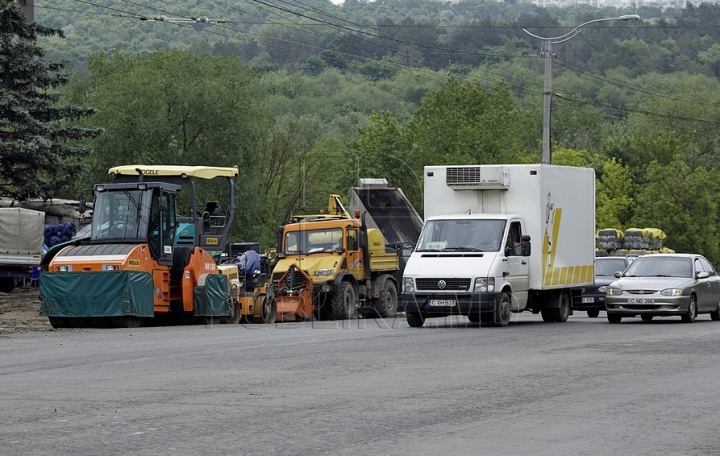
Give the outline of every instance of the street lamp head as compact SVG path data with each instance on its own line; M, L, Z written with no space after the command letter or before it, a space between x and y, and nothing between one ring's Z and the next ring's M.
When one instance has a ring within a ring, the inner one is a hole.
M639 20L640 18L640 16L635 14L630 14L632 15L623 15L617 18L617 20L627 21L632 20Z

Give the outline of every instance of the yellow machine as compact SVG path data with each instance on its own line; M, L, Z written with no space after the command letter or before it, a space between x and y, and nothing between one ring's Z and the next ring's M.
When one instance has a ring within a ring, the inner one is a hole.
M282 227L277 249L278 261L274 268L272 281L276 289L277 310L278 320L285 321L309 319L313 317L339 319L353 318L358 311L386 317L394 317L398 307L398 283L400 271L398 255L395 250L387 251L382 234L376 229L368 228L358 212L354 218L344 208L338 195L330 195L327 214L296 216L287 224Z

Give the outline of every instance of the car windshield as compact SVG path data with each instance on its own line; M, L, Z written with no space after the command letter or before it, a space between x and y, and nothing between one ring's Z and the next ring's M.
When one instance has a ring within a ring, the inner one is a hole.
M502 241L506 221L501 219L464 219L432 220L428 221L425 226L418 242L416 251L425 252L432 251L455 252L459 251L468 252L492 252L499 251Z
M324 252L331 252L342 248L343 231L341 227L331 229L307 230L286 232L285 238L285 253L290 255L319 253Z
M658 257L644 257L636 260L629 266L623 275L626 277L668 277L693 278L693 271L691 259L683 257L674 258Z
M597 259L595 263L595 277L609 276L613 276L615 272L623 272L626 266L625 259L621 258L609 258L607 259Z

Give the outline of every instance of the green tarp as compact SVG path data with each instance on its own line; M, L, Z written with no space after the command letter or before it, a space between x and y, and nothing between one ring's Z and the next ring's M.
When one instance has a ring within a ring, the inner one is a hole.
M227 276L220 274L207 274L204 287L194 287L194 315L199 316L228 316L228 311L227 303L229 298L228 289Z
M104 271L102 272L64 272L42 273L40 279L41 315L55 317L100 317L125 316L154 317L154 289L152 276L148 272L134 271Z

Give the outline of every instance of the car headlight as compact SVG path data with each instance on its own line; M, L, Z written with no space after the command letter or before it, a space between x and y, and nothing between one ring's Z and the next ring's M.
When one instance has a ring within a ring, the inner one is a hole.
M683 290L679 289L672 288L670 289L665 289L660 292L660 295L665 296L680 296L683 294Z
M615 296L622 295L623 291L619 288L610 287L606 288L606 295L611 296Z
M603 293L605 293L607 289L607 286L601 286L599 287L598 288L598 292Z
M404 277L403 280L403 291L406 292L414 292L415 288L414 279L410 277Z
M495 283L494 277L480 277L475 279L473 291L476 292L493 292Z

